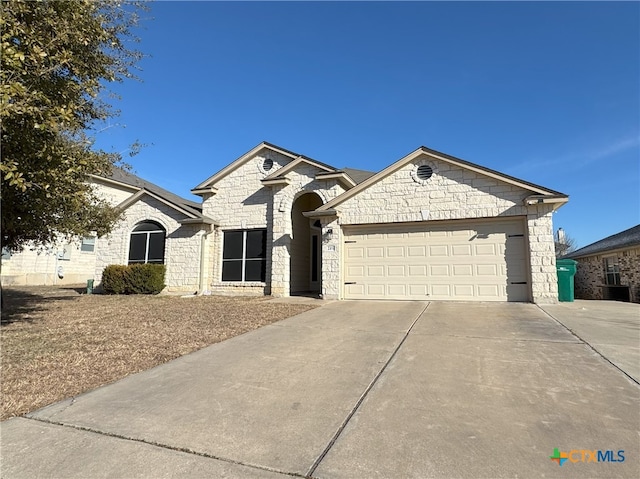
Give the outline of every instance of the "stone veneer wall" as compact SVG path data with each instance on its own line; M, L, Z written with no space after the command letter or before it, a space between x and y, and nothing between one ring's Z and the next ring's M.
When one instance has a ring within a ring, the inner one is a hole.
M288 296L290 275L289 266L289 248L291 237L291 210L293 202L300 195L309 192L316 192L325 203L344 191L335 179L316 181L314 175L321 170L310 165L303 164L297 169L286 174L290 181L290 185L263 186L261 180L291 162L289 158L275 152L265 149L212 186L218 189L218 194L206 196L203 202L203 214L218 221L219 225L209 243L209 259L208 282L213 292L220 294L270 294L276 296ZM251 229L266 228L267 236L266 282L221 282L221 276L223 239L225 230ZM273 168L266 173L261 167L266 158L273 160Z
M630 300L636 303L640 303L640 248L635 247L607 254L603 254L585 257L577 259L578 263L576 275L574 279L575 295L576 299L586 299L599 300L603 299L604 271L604 265L603 261L605 257L616 256L618 260L620 271L621 284L626 285L630 287Z
M200 244L202 232L200 226L192 225L181 225L178 221L186 217L167 205L149 196L144 196L138 202L127 208L121 221L110 234L96 241L96 255L95 278L98 284L101 280L102 272L107 265L114 264L127 264L130 234L136 224L142 221L149 220L157 222L166 229L165 255L165 263L167 270L165 281L168 290L175 291L196 292L199 284Z
M341 277L340 273L342 234L338 225L387 223L392 222L422 222L424 213L428 212L428 221L518 216L526 217L530 257L532 299L537 303L557 303L557 286L551 205L545 204L525 206L523 200L532 192L432 158L425 155L395 172L352 198L337 206L339 219L328 219L327 227L334 231L323 240L323 293L325 298L339 298L341 294ZM415 169L422 164L430 165L434 173L428 181L415 180Z

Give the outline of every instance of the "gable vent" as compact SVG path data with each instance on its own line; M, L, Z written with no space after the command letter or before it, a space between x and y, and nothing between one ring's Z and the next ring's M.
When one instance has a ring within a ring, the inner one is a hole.
M269 158L265 158L262 165L262 169L266 172L270 171L273 167L273 160Z
M417 168L416 175L419 179L425 181L432 177L433 171L430 165L425 164L423 165L422 165Z

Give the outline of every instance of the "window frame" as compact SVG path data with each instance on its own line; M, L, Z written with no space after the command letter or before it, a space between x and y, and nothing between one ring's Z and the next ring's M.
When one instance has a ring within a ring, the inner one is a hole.
M129 234L129 248L127 256L127 265L136 264L165 264L166 244L166 229L158 222L151 220L144 220L137 223ZM162 242L162 257L160 262L153 259L149 260L150 246L150 240L151 234L157 234L159 233L163 233ZM131 250L132 238L134 235L139 236L145 235L145 241L144 260L131 260ZM158 229L137 231L135 230L144 224L150 224L155 225Z
M81 240L80 251L83 253L95 253L96 237L97 236L90 236L86 237L83 237ZM91 246L91 249L85 249L85 247Z
M610 286L617 286L621 285L621 279L619 261L617 255L609 256L603 258L604 281L605 285Z
M226 283L266 283L267 242L267 228L254 228L252 229L241 229L227 230L223 231L223 239L222 243L220 281ZM261 232L263 236L263 242L264 246L263 251L264 256L253 258L247 258L247 240L250 232ZM225 248L227 244L227 233L242 233L242 252L240 258L225 258ZM241 266L241 279L225 279L225 263L240 262ZM247 264L252 262L261 262L261 268L260 273L261 279L255 280L247 280Z

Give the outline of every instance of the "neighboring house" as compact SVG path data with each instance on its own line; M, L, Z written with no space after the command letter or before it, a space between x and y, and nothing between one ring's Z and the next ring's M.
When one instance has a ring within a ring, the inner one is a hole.
M167 263L166 283L170 289L195 291L200 287L199 262L193 260L192 255L198 256L201 246L201 236L211 229L211 221L202 216L200 204L187 200L121 169L116 169L109 178L92 176L90 180L100 195L112 204L124 210L122 218L110 235L103 238L90 237L68 243L61 241L57 244L35 249L27 247L20 252L11 254L4 252L2 258L2 285L40 285L85 283L87 279L100 279L105 266L112 263L122 264L142 262ZM175 254L171 261L166 260L173 250L183 254L189 252L190 257L181 260L180 254Z
M609 299L635 302L640 304L640 224L629 229L613 235L570 253L566 257L578 261L577 272L574 279L575 285L575 297L581 299Z
M213 292L255 293L282 296L299 293L320 293L324 298L347 299L410 299L557 302L557 284L552 223L552 212L569 200L566 195L424 147L418 149L376 174L336 168L271 144L263 142L196 187L192 192L203 197L202 213L217 222L213 235L208 236L205 282Z
M339 169L264 141L191 190L202 198L201 204L191 202L119 170L111 179L92 178L101 190L124 210L123 219L110 234L95 241L94 278L99 282L105 265L141 262L166 263L168 290L223 294L260 294L287 296L294 294L314 294L329 299L363 299L557 302L557 290L552 213L569 199L563 194L421 146L416 150L377 173L345 168Z

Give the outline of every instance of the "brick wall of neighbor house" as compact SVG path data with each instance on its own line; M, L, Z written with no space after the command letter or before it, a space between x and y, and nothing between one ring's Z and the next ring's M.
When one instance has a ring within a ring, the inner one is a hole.
M557 302L557 283L551 210L551 205L524 206L523 201L531 192L447 163L424 158L407 165L337 207L340 213L338 221L340 225L395 222L423 222L422 210L429 210L429 220L445 220L515 216L526 217L530 252L530 267L532 279L532 295L535 303ZM333 237L326 242L338 252L323 250L323 288L326 297L333 297L339 289L339 279L333 271L339 271L340 245L339 237L334 227ZM431 165L434 174L427 182L415 181L412 173L421 164ZM324 271L331 272L325 277Z
M100 283L103 269L110 264L127 264L130 233L138 222L147 220L156 221L166 229L165 260L167 271L165 281L168 291L177 291L194 292L198 290L199 283L200 241L202 232L198 226L192 225L183 226L177 221L184 218L179 212L152 197L144 196L137 202L125 210L122 220L110 234L96 241L96 257L95 280Z
M610 256L615 255L618 259L620 270L620 274L621 284L630 287L630 301L640 303L640 248L636 247L608 254L603 254L586 257L578 258L578 262L576 275L574 279L575 293L575 297L579 299L586 299L599 300L603 299L603 290L602 286L605 282L604 277L604 258Z

